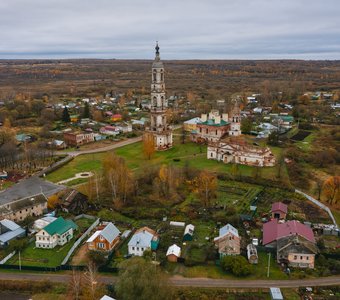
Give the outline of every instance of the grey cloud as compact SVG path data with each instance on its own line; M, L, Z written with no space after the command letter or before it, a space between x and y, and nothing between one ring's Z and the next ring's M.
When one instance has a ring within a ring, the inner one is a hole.
M0 58L37 58L41 57L62 58L84 57L113 58L153 58L154 40L160 40L162 59L257 58L275 58L340 59L340 2L336 0L288 0L284 1L274 0L170 0L153 1L149 0L40 0L0 0Z

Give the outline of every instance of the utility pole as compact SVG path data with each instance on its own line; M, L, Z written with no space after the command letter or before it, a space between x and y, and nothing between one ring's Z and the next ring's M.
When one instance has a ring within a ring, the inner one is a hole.
M19 269L21 272L21 252L19 249Z
M267 277L269 277L270 270L270 266L271 252L269 252L268 255L268 264L267 273Z

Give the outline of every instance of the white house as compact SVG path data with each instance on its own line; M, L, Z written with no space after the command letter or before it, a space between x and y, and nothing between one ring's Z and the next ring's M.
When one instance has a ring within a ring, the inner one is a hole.
M128 252L130 255L141 256L143 255L144 251L149 250L156 250L158 246L159 242L159 237L157 233L153 230L147 227L143 227L135 232L128 244Z
M74 230L77 229L77 225L73 221L69 220L64 220L63 217L59 217L58 219L52 222L45 227L36 234L36 248L42 248L51 249L59 245L61 246L65 244L70 241L73 237Z

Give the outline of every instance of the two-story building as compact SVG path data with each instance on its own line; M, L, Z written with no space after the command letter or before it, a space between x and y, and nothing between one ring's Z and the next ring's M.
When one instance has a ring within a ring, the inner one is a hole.
M279 223L277 219L272 220L263 225L263 245L267 247L276 249L277 253L277 259L278 263L285 263L290 266L305 268L314 268L315 255L318 251L317 250L314 234L311 228L295 220L288 221L284 223Z
M112 251L117 244L120 240L120 236L121 232L120 231L114 224L110 222L102 229L96 231L87 241L88 249L90 250L101 251L105 251L107 252Z
M214 237L214 242L218 249L218 253L220 254L220 257L227 255L239 255L240 253L240 237L237 229L230 224L228 224L219 229L219 236L215 238Z
M68 147L69 146L74 147L89 143L95 141L95 137L93 132L64 132L64 141Z
M36 234L36 241L35 243L37 248L50 249L54 248L58 245L61 246L65 244L70 241L73 237L74 232L77 228L77 226L74 222L70 220L66 220L62 217L59 217L58 219L52 222L45 227Z

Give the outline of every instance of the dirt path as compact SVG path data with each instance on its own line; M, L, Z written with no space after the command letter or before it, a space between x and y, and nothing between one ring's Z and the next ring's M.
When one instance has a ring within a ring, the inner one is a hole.
M88 250L86 242L85 244L80 247L80 248L73 257L71 261L71 265L82 265L86 264L87 258L87 256Z

